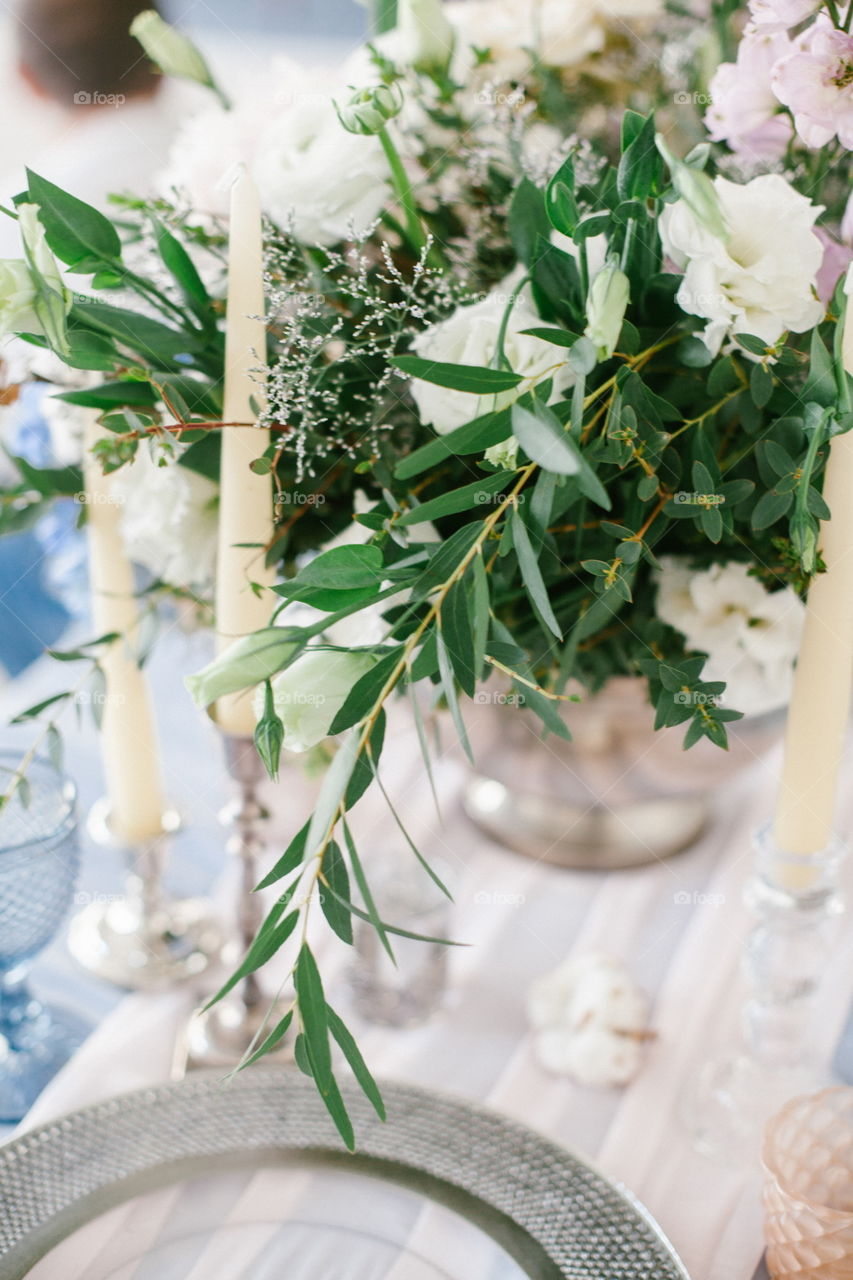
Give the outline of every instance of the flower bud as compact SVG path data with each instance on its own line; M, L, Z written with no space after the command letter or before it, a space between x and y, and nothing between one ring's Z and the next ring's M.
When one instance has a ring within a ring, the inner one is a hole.
M223 696L256 686L275 675L294 659L302 647L302 642L289 628L269 627L237 640L198 673L185 678L185 683L198 707L206 707Z
M402 92L397 85L380 84L355 91L345 105L335 105L339 120L346 130L355 134L371 135L380 133L389 120L397 116L402 108L403 102Z
M670 152L662 135L656 134L656 146L669 167L673 184L678 194L701 224L722 242L728 240L729 230L712 179L701 170L690 166Z
M46 240L44 229L38 215L38 205L25 203L18 206L19 226L22 238L25 258L19 261L9 260L0 263L0 333L33 333L45 336L53 349L63 355L68 350L66 320L72 301L71 294L65 286L60 270Z
M139 41L148 57L159 67L164 74L190 80L211 88L216 87L210 70L204 58L193 42L184 34L163 20L155 10L144 10L134 19L129 32Z
M587 324L584 335L595 345L599 360L609 359L616 348L630 297L630 285L627 277L614 262L608 262L592 280L587 300Z

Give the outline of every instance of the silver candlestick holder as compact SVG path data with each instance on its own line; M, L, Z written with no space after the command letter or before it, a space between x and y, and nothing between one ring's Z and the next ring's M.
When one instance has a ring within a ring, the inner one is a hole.
M175 899L164 891L163 878L171 838L181 827L179 815L171 809L163 814L161 833L148 840L129 845L118 840L111 827L108 801L103 799L93 804L86 827L91 840L104 849L123 853L127 868L122 894L97 896L70 922L68 948L79 965L101 978L126 989L145 991L161 989L198 978L221 957L225 937L209 901L197 898Z
M829 1068L815 1055L813 1033L819 989L832 959L844 905L839 876L847 847L838 839L815 855L793 855L778 848L768 823L755 834L755 863L746 890L746 900L755 918L744 948L742 968L748 991L742 1010L740 1046L706 1063L692 1082L683 1100L682 1111L696 1148L705 1155L730 1162L756 1152L765 1123L789 1098L828 1083Z
M239 860L239 880L236 927L239 950L234 959L235 965L249 949L264 918L263 899L254 891L263 874L262 858L268 814L260 799L259 790L266 774L251 736L223 734L227 772L235 785L236 797L221 814L223 822L231 826L233 833L226 846L227 851ZM226 1069L238 1066L262 1041L265 1028L271 1029L285 1013L285 1008L265 994L256 975L252 973L243 977L222 1000L208 1009L203 1006L191 1016L178 1049L175 1074L198 1068L211 1067ZM283 1047L268 1055L271 1059L292 1058L291 1049Z

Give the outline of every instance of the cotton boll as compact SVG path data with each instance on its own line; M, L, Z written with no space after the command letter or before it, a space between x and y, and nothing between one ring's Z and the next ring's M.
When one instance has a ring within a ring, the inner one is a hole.
M566 1048L565 1073L570 1075L581 1085L602 1087L625 1086L636 1076L642 1064L642 1040L613 1032L605 1027L591 1026L569 1037Z
M536 1058L545 1069L572 1078L582 1085L613 1086L627 1084L641 1068L643 1043L650 1037L647 1031L649 1006L647 996L634 982L622 964L606 954L593 952L571 958L551 973L540 978L532 985L528 997L528 1016L536 1032L533 1045Z

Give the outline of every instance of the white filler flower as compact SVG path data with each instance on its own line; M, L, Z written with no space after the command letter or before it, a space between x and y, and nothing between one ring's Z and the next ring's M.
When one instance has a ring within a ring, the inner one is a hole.
M753 715L767 713L785 705L790 697L795 660L799 650L805 607L791 587L770 593L749 571L751 566L737 561L696 571L685 557L665 557L661 559L656 610L659 617L684 635L688 648L709 655L703 671L703 680L727 682L725 701L728 707Z
M823 262L823 246L812 228L822 209L797 192L780 174L766 174L740 185L717 176L713 183L727 232L725 239L714 232L682 198L664 209L659 227L665 252L685 274L676 298L684 311L707 319L703 340L714 355L726 339L740 333L755 335L772 346L788 330L805 332L820 321L825 310L815 294L816 276Z

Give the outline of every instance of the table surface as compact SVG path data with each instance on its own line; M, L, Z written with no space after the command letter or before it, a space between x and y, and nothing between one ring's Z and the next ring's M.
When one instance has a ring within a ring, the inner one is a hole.
M455 888L453 935L471 945L453 952L448 997L442 1010L420 1029L393 1030L361 1024L349 1005L348 950L325 931L316 938L330 1000L348 1018L375 1073L455 1093L497 1108L588 1158L639 1196L674 1243L695 1280L751 1280L762 1251L757 1170L713 1164L693 1152L677 1111L685 1084L706 1058L735 1037L742 992L737 968L749 918L740 898L750 862L750 834L769 811L778 772L778 755L769 757L719 797L717 821L696 846L681 856L632 871L607 874L568 872L512 855L475 830L460 809L466 768L453 748L441 757L436 770L444 824L435 815L412 728L400 718L394 748L384 760L385 781L421 849L449 866ZM625 1090L591 1090L546 1073L534 1059L525 1011L525 996L531 981L572 954L601 949L622 958L654 999L653 1024L657 1033L640 1076ZM175 1037L199 993L185 989L156 996L122 995L75 969L59 939L33 966L38 993L87 1014L98 1029L40 1098L25 1124L30 1125L117 1092L170 1078ZM187 828L175 843L169 881L176 892L198 892L229 883L217 815L227 791L219 744L205 717L192 713L180 677L204 660L207 638L172 634L154 661L152 670L169 788L187 817ZM841 1035L853 993L853 934L847 929L821 998L819 1045L828 1062ZM382 801L369 794L362 804L358 831L366 859L408 854ZM97 738L88 726L69 741L69 757L84 811L100 792ZM279 841L299 827L308 812L310 788L297 772L286 771L275 794ZM68 677L56 664L42 663L1 694L0 707L6 714L29 704ZM113 857L86 844L78 901L121 890L121 873Z

